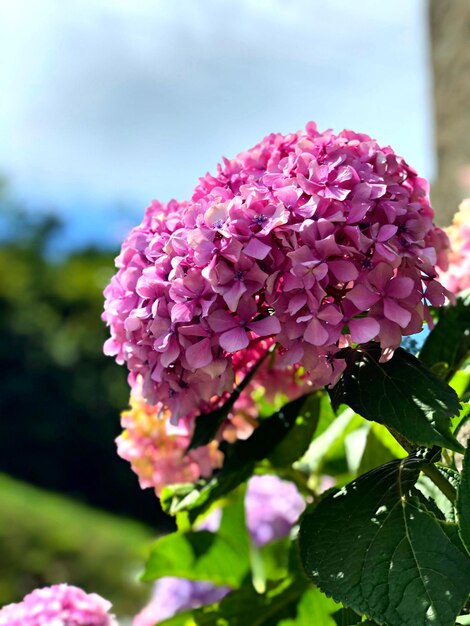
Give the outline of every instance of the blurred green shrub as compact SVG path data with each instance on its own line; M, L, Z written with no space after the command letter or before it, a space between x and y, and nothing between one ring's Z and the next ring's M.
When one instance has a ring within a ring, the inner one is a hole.
M153 534L151 530L137 522L96 511L89 507L26 485L5 475L0 475L0 606L20 599L34 588L66 581L102 595L112 601L117 614L131 615L140 609L147 600L150 588L136 580Z
M100 318L103 304L102 291L113 271L113 252L91 248L68 253L59 257L50 255L50 244L63 233L56 217L24 212L0 187L0 362L0 414L5 424L0 441L0 470L42 487L70 494L92 504L120 514L130 515L159 527L168 524L151 489L143 492L129 466L117 456L114 440L120 431L119 413L127 407L129 394L125 370L103 355L102 348L107 332Z

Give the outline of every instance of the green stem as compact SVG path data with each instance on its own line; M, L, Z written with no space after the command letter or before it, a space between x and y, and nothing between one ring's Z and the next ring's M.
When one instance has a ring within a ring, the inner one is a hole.
M429 464L422 467L423 472L442 492L449 500L453 504L455 504L457 494L455 489L453 486L438 469L435 465Z

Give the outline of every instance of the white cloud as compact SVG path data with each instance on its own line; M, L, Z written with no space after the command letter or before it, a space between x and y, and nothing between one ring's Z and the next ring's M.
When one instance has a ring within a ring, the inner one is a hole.
M74 3L55 0L0 0L0 113L0 169L12 174L20 189L63 206L75 207L78 201L98 203L122 198L140 204L153 197L188 196L199 174L213 168L223 152L229 156L257 142L266 132L295 130L315 118L321 127L348 127L367 132L405 153L409 161L430 172L430 124L426 98L424 0L366 1L352 3L348 0L183 0L83 0Z

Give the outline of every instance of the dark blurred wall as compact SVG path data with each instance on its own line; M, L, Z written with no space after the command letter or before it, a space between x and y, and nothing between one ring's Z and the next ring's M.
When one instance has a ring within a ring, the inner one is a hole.
M432 199L440 224L448 224L462 199L470 196L470 0L429 0L429 16L433 77L434 106L435 114L435 130L438 164L438 175L432 190Z
M69 494L89 503L116 513L130 515L157 527L168 523L161 512L157 499L151 490L142 491L128 463L117 456L114 440L120 431L119 412L127 407L129 393L124 370L102 354L102 348L107 332L100 318L102 306L102 290L113 270L113 253L92 249L72 253L61 259L51 260L46 253L50 240L61 235L60 226L52 219L44 218L33 220L20 213L10 212L11 207L0 199L0 219L10 223L9 239L0 244L0 418L2 423L0 442L0 470L39 486Z

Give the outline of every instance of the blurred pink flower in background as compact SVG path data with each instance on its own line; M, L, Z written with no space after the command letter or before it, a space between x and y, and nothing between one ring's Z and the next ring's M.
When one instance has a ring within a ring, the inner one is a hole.
M65 584L61 584L34 590L24 598L22 602L5 606L0 611L0 626L117 626L117 622L109 612L112 604L95 593L88 594L76 587Z
M450 241L450 248L447 271L440 273L439 279L448 290L455 294L470 288L470 198L464 200L460 205L458 210L453 219L452 225L445 229Z

